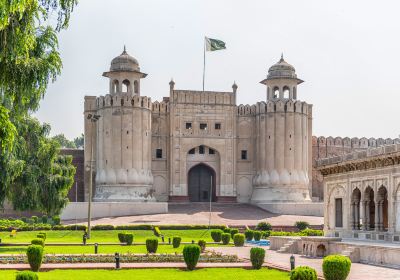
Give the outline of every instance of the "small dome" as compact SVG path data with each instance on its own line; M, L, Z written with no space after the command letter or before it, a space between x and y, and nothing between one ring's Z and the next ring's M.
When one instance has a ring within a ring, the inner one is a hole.
M124 49L122 53L122 54L114 58L111 62L110 72L111 71L139 71L139 64L137 60L126 52L126 49L124 45Z
M268 72L267 79L289 78L290 79L297 79L297 76L295 72L295 68L284 60L282 55L280 61L275 64L269 68Z

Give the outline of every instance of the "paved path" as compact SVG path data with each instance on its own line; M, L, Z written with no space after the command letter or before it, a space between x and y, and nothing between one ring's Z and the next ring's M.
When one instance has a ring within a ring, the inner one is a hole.
M363 280L372 279L374 280L389 279L391 280L400 279L400 270L356 263L353 263L351 269L350 276L346 279L351 280ZM289 259L291 255L289 254L282 254L272 250L267 250L266 256L266 260L267 264L271 264L288 269L290 268L290 264ZM250 247L215 247L211 249L219 253L233 254L237 254L239 258L245 259L249 259ZM307 258L297 254L294 254L296 261L296 266L306 265L312 267L316 270L319 275L322 275L322 259Z
M285 226L286 225L293 226L295 222L300 220L308 222L313 225L323 225L323 217L306 216L286 215L273 214L269 212L252 205L244 204L227 204L217 203L213 205L211 219L211 224L238 225L255 225L262 220L266 220L273 225ZM114 217L95 219L91 220L93 225L100 224L122 225L127 224L152 224L156 225L163 224L209 224L209 204L205 203L174 203L169 203L169 212L166 214L142 215L132 216ZM75 223L75 220L70 220L65 223ZM84 224L86 220L77 221Z

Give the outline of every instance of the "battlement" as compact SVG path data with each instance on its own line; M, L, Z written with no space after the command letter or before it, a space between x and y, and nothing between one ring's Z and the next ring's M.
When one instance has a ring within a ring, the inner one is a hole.
M343 137L345 138L339 137L335 137L335 138L331 136L327 137L322 136L318 137L313 135L312 140L313 146L320 147L341 147L354 148L365 149L378 147L386 145L396 144L400 143L400 138L393 139L389 138L385 139L381 138L376 139L374 138L368 138L364 137L360 138L354 137L355 138Z
M179 104L200 104L221 105L236 105L236 94L233 92L223 92L205 91L179 90L173 90L171 96L172 94L172 102Z
M270 100L267 102L258 102L254 105L246 105L240 104L237 108L237 115L241 116L245 116L261 114L269 113L282 112L292 112L301 113L312 116L312 105L305 102L288 99L279 99L277 100Z
M163 100L163 101L160 102L156 101L152 103L152 112L155 113L165 113L169 112L169 102Z
M121 94L109 94L102 96L96 98L96 105L97 109L105 108L110 107L121 107L142 108L152 110L152 105L151 98L146 96L140 96L136 95L132 96L131 94L127 93Z

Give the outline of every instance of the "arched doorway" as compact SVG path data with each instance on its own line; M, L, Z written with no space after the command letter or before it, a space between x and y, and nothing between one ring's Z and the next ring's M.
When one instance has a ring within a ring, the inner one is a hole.
M210 202L210 195L212 192L212 201L216 201L215 173L213 169L208 166L204 164L198 164L190 169L188 173L188 195L191 202Z
M378 215L378 230L382 231L386 231L388 228L388 202L387 198L388 194L387 193L387 189L383 186L381 186L378 191L378 205L377 205L379 217Z
M322 258L326 256L326 249L325 245L321 244L317 246L316 253L316 257L320 257Z
M366 219L365 226L365 230L373 230L375 227L375 208L374 197L374 193L373 189L369 186L368 186L365 191L364 198L365 196L365 221Z

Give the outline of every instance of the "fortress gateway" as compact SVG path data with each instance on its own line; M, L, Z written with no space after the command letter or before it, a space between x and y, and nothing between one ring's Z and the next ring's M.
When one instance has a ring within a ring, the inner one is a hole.
M304 81L297 77L294 68L282 58L269 69L267 76L261 83L266 86L266 99L254 105L236 105L237 85L233 84L231 92L176 90L174 80L169 83L169 96L160 101L152 102L150 97L141 95L141 81L147 74L141 72L138 61L124 50L122 54L112 60L110 70L102 75L109 79L109 93L101 97L85 96L85 166L89 166L92 149L94 165L94 202L192 201L248 202L258 204L274 202L310 202L312 170L312 105L298 99L297 86ZM96 123L88 119L88 114L101 116ZM89 172L85 169L85 186L89 179Z

